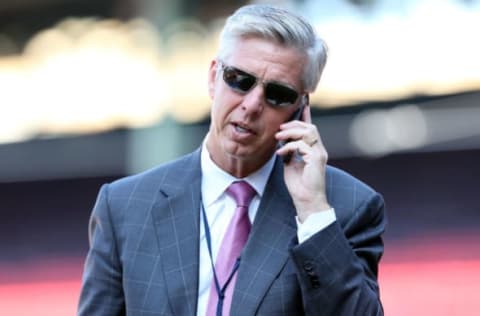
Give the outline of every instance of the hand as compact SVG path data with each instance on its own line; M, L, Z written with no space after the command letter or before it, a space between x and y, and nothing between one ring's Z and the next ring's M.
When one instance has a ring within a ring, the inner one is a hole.
M295 120L284 123L280 127L280 131L275 136L278 141L288 141L284 146L278 149L276 153L281 156L298 153L303 159L296 159L294 156L289 162L284 165L284 176L286 184L295 205L300 222L304 222L310 214L330 209L326 195L325 174L328 155L323 144L316 126L312 124L311 115L309 106L305 106L302 116L302 121Z

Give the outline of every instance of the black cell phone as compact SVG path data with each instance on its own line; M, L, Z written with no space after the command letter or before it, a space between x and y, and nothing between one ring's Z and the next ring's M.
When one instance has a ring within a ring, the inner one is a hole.
M305 107L309 102L309 98L308 94L302 97L301 105L299 107L292 115L289 119L288 121L299 120L301 120L302 115ZM283 162L285 163L289 163L293 157L293 153L289 153L289 154L283 156ZM278 148L283 147L287 142L288 144L289 140L285 141L280 141L278 144Z
M305 108L305 104L301 104L299 108L295 111L289 119L288 121L299 120L301 120L301 118L304 108Z

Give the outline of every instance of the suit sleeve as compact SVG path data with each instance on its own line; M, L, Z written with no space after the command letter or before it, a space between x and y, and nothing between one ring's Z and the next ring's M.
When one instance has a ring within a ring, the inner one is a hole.
M78 310L78 316L95 315L121 315L125 314L124 296L122 286L122 272L119 257L116 246L114 228L112 223L108 199L108 185L104 185L101 189L91 216L89 226L89 237L90 247L85 264Z
M386 221L384 213L384 205L383 198L373 191L352 213L345 222L337 221L317 233L303 243L296 246L290 251L295 264L301 289L305 315L383 315L383 309L379 297L379 288L377 278L379 261L383 253L383 244L381 236L384 232Z

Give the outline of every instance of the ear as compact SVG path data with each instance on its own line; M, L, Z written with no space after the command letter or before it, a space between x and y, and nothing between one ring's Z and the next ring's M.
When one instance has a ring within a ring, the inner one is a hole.
M208 85L209 95L212 100L215 94L215 88L217 73L217 66L218 64L216 60L212 60L210 65L208 77Z

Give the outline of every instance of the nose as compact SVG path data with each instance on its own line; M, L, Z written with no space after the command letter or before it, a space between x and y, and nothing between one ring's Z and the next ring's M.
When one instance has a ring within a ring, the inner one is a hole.
M242 109L244 109L248 114L253 115L258 115L263 111L265 99L263 86L261 84L257 84L256 86L245 95L242 101Z

